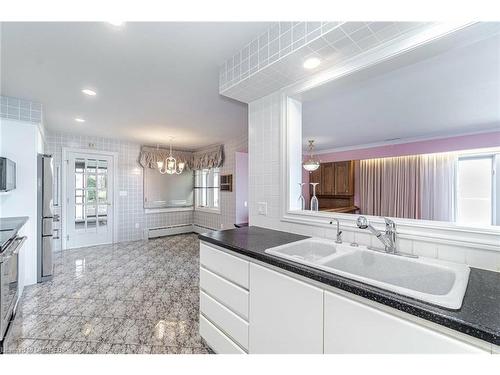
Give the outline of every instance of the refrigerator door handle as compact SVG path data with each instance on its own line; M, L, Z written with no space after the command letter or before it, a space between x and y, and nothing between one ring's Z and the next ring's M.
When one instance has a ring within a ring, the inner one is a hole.
M43 196L42 197L42 217L53 217L52 203L53 205L53 184L52 161L52 157L43 157L42 160L43 164L42 165L43 172L42 189Z

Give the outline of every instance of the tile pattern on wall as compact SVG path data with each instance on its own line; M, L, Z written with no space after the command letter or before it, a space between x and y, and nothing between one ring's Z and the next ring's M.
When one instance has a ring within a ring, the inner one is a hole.
M221 214L215 213L196 211L194 213L194 224L207 228L214 229L226 229L233 228L236 221L236 193L234 188L234 184L236 176L235 163L235 152L246 152L248 149L248 142L247 135L246 133L239 138L229 141L224 144L224 162L223 166L220 170L220 174L233 174L233 192L228 192L224 191L220 192Z
M228 59L220 69L219 78L219 90L221 94L234 98L241 101L248 102L264 96L326 68L331 67L403 36L409 37L430 27L436 23L416 22L276 22L269 29L246 45L233 56ZM301 66L308 57L319 57L322 62L320 67L310 70L306 70Z
M62 147L118 152L117 191L126 192L126 196L118 196L118 211L115 215L118 221L118 233L117 238L118 242L138 240L143 238L145 229L189 224L195 224L212 229L231 228L235 221L235 192L221 192L221 214L203 212L183 211L173 212L145 213L143 207L143 168L137 163L141 146L136 143L98 137L74 135L61 133L48 133L47 138L47 145L46 152L53 155L55 169L62 166ZM234 174L235 151L247 151L247 133L238 138L227 142L224 146L225 159L221 174ZM63 216L60 205L55 208L55 213ZM60 238L56 243L56 250L60 250L62 242ZM60 230L60 221L54 228ZM62 172L58 177L62 179ZM55 181L54 192L57 185ZM61 181L58 186L62 186Z
M43 115L42 105L39 103L23 99L5 96L0 96L0 118L6 118L16 120L32 122L37 123L42 123Z
M143 207L143 168L139 165L138 160L141 145L135 143L99 137L74 135L59 133L49 133L47 137L47 153L52 154L54 159L54 168L62 165L62 148L66 147L114 152L118 152L117 191L126 192L126 196L118 196L118 208L115 214L118 221L117 241L129 241L143 239L144 229L158 227L193 223L193 212L173 212L149 214L145 214ZM60 207L56 207L54 212L63 215ZM61 241L57 241L56 249L61 249Z
M282 230L309 236L315 236L336 239L336 229L292 223L281 221L281 200L280 122L281 104L279 91L249 104L249 214L250 224L278 230ZM401 238L399 244L401 251L408 252L424 257L435 258L458 263L464 263L474 267L500 272L500 247L496 250L480 249L469 243L451 245L438 240L432 241L428 237L424 240ZM343 240L347 243L356 242L363 245L380 246L377 239L367 232L343 226ZM267 202L267 215L258 215L258 202Z
M189 234L165 238L92 247L61 252L56 255L54 277L52 281L27 287L20 301L16 316L6 339L5 348L7 353L17 354L44 353L50 354L69 353L77 354L86 353L147 354L151 353L174 354L208 353L209 349L204 344L199 333L199 242L196 235Z

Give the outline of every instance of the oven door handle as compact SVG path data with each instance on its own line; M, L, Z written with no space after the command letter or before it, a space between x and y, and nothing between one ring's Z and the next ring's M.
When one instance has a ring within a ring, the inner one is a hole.
M19 237L14 240L18 242L18 243L13 251L12 250L12 255L17 255L19 252L22 246L27 239L27 237L25 236L22 237Z

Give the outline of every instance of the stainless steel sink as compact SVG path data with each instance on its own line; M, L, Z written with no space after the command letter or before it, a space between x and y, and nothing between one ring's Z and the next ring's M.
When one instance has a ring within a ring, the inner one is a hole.
M337 245L332 241L313 238L266 250L268 253L312 266L334 274L355 280L429 303L450 309L460 309L467 286L470 270L468 266L427 258L410 258L373 251L361 246L356 248L345 245Z

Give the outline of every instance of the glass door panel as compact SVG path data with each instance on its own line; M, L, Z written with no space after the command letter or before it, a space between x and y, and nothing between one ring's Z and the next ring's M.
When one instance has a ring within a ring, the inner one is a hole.
M70 153L67 183L69 198L67 202L69 206L67 210L69 223L67 241L71 241L71 236L75 237L75 244L70 243L70 247L88 246L98 243L108 243L112 241L112 227L110 227L110 216L112 212L111 201L112 181L110 177L109 169L112 164L112 157L88 155L81 153Z

